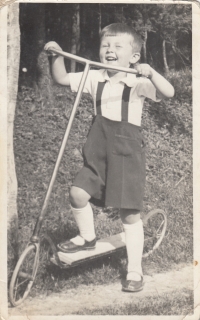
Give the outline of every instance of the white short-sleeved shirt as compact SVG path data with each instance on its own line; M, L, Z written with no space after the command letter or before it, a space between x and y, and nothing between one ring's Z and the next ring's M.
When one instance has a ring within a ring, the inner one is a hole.
M94 113L97 114L96 105L96 98L98 82L106 82L102 93L101 100L101 112L102 116L114 121L121 121L122 96L125 84L131 88L130 93L130 98L128 104L128 122L133 124L139 126L141 125L141 121L143 105L144 101L146 97L151 99L155 101L161 101L156 96L156 89L152 83L148 78L142 77L136 77L136 75L127 73L125 77L118 82L114 84L111 82L106 69L102 69L100 70L90 70L85 84L83 92L90 93L93 99L94 105ZM79 73L69 73L70 85L72 91L77 92L81 78L83 73L81 72Z

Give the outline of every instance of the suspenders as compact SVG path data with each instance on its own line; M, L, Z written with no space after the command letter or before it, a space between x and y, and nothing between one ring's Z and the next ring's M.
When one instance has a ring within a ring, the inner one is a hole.
M122 100L121 113L121 117L122 119L120 120L128 122L128 106L130 94L131 87L128 87L125 83L123 92L122 96Z
M102 115L101 108L101 98L104 87L106 83L106 81L104 82L98 82L97 90L96 99L96 106L97 114Z
M128 122L128 106L130 94L131 88L132 87L128 87L125 83L124 88L122 95L121 115L121 121L125 121ZM96 98L96 106L97 114L102 115L101 108L101 98L104 87L106 83L106 81L104 82L98 82Z

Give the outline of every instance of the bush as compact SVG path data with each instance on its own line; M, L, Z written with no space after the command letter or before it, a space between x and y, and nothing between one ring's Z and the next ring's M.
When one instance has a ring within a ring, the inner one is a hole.
M175 99L176 99L181 102L185 102L192 103L192 73L191 69L187 68L179 71L170 71L166 78L167 78L174 87L175 89Z

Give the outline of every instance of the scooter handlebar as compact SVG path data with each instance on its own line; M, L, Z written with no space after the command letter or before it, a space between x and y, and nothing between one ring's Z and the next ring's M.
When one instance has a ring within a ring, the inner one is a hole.
M129 73L136 74L138 74L138 71L134 69L121 67L117 66L114 66L101 63L89 60L63 51L54 49L55 48L50 48L46 51L53 53L57 55L62 56L65 58L70 58L68 59L74 60L80 63L99 68L113 70Z

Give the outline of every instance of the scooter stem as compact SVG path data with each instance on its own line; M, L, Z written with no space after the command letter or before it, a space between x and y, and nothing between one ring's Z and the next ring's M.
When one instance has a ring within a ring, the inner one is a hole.
M85 65L85 66L81 80L79 86L76 98L72 109L67 128L66 129L63 139L59 152L58 156L53 172L47 191L43 205L40 215L38 216L34 231L32 236L30 240L33 242L38 242L39 240L39 233L41 228L42 222L46 213L49 200L54 183L56 178L60 163L62 159L67 142L72 125L76 112L78 106L81 98L81 96L85 83L90 67L88 61Z

